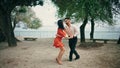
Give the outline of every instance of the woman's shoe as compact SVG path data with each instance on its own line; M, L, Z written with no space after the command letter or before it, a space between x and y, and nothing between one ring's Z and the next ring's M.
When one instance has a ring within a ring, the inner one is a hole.
M62 62L59 61L57 57L56 60L59 65L62 65Z

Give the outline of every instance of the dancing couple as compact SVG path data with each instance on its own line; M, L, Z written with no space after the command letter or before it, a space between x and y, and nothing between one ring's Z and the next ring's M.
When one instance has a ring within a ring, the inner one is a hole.
M56 58L57 63L61 65L62 63L62 57L65 51L65 48L63 42L62 44L62 39L65 38L69 40L69 43L68 41L70 50L69 57L69 61L72 61L73 59L73 54L76 56L75 59L76 60L80 58L80 56L77 52L75 48L76 48L77 40L77 36L78 32L75 26L71 24L71 22L70 18L65 18L63 22L63 20L58 20L57 24L58 26L57 32L56 36L54 40L53 46L60 49L58 56ZM65 27L64 25L64 21L66 25Z

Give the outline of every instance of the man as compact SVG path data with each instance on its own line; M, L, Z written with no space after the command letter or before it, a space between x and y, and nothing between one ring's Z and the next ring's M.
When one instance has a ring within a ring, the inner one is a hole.
M72 25L71 22L70 18L65 18L65 24L66 22L65 30L68 35L68 36L73 37L69 39L69 43L70 51L69 57L69 61L72 61L73 57L72 59L72 56L74 53L76 57L75 60L79 59L80 57L76 50L75 50L77 42L77 36L78 32L75 26Z

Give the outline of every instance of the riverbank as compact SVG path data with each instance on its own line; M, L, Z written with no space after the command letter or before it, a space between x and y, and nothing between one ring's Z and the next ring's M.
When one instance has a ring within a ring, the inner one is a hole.
M79 47L79 43L77 44L77 48L76 48L81 57L80 58L79 60L74 60L71 62L68 61L69 48L68 45L67 40L63 40L63 42L65 45L66 50L63 57L62 62L63 60L63 65L58 65L55 59L59 51L59 49L55 48L52 46L53 42L53 38L45 38L43 39L38 39L35 41L26 41L22 39L21 38L21 42L18 42L18 46L14 47L8 47L6 42L0 43L0 68L120 68L120 45L117 44L113 42L113 43L104 44L103 46L99 47L92 48L88 49L86 49ZM73 56L74 58L76 57L74 56Z

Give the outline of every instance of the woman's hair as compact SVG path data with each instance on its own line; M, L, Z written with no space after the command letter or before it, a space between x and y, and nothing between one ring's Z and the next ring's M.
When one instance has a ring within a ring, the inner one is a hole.
M64 29L63 21L62 20L58 20L57 25L58 23L58 28Z

